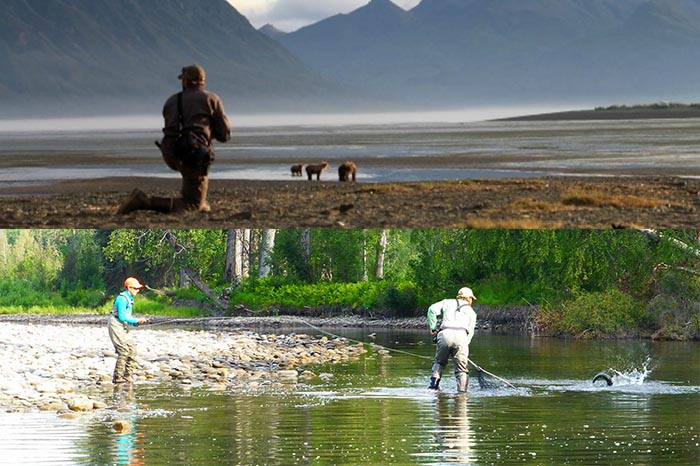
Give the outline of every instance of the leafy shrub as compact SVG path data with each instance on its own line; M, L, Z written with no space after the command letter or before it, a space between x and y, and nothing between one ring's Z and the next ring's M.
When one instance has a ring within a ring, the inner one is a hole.
M606 335L620 334L638 328L644 320L645 314L642 306L631 297L616 289L610 289L605 291L581 294L572 301L562 303L561 308L562 319L560 327L562 331L580 336L591 337Z
M403 312L414 311L417 299L414 290L407 285L387 288L384 282L330 283L317 283L312 285L283 283L278 280L254 279L243 283L233 290L232 297L232 303L240 303L252 309L261 309L272 306L282 306L299 308L340 305L354 308L375 309L380 308Z
M541 336L548 335L555 335L561 332L562 311L559 307L546 304L537 310L533 317L535 329L536 333Z
M165 316L188 317L196 317L206 315L205 311L198 307L190 306L174 306L161 299L137 298L134 307L134 313L137 315L156 315Z
M693 300L681 295L658 295L651 300L647 307L647 317L650 322L650 325L655 331L652 338L659 339L686 340L700 338L700 302Z
M380 296L378 302L380 307L384 310L389 311L395 315L401 317L411 317L415 315L416 310L419 307L417 294L414 285L407 283L387 286Z
M103 291L86 289L87 290L77 290L67 291L63 293L63 298L66 304L78 307L90 308L94 309L99 307L104 304L107 298Z
M474 290L478 304L482 304L495 306L506 305L517 305L538 302L542 301L543 293L536 284L530 284L520 281L516 281L504 278L480 282L477 289Z
M5 307L23 308L38 307L50 307L64 304L62 298L59 293L43 290L39 290L26 280L17 279L13 280L5 280L0 282L0 306Z

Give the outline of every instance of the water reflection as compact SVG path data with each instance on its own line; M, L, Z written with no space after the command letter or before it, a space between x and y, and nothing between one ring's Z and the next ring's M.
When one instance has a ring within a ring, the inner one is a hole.
M128 385L110 394L108 410L100 410L75 420L58 419L55 413L16 414L0 413L0 465L199 465L259 464L276 465L309 464L575 464L650 464L659 465L700 464L700 354L697 343L637 344L633 342L576 342L549 340L534 344L527 338L481 335L474 348L480 365L513 382L519 389L481 389L473 381L466 396L456 396L453 381L440 394L425 388L425 360L398 353L389 359L373 351L357 362L312 368L315 373L329 372L330 378L301 379L297 384L262 383L239 390L215 393L202 389L166 385L137 384L132 391ZM649 354L656 369L642 382L595 388L590 375L609 367L623 368L621 360L634 362L633 369ZM426 356L434 354L431 346L413 344L425 338L423 332L388 335L377 331L376 342ZM130 428L118 433L113 427L116 420L128 421Z
M112 436L113 446L112 450L115 454L115 459L114 464L121 466L140 466L144 464L143 459L143 433L139 429L139 417L138 412L139 408L132 384L115 385L111 400L119 414L117 419L113 422L111 436Z
M142 453L143 434L138 429L138 417L135 415L131 415L126 420L122 431L114 434L115 449L116 455L116 464L122 466L140 466L146 463L142 462L143 451Z
M473 453L474 441L470 426L470 421L468 409L468 395L458 395L454 397L438 396L437 403L437 423L440 427L437 434L445 451L441 456L447 463L471 464L475 458Z

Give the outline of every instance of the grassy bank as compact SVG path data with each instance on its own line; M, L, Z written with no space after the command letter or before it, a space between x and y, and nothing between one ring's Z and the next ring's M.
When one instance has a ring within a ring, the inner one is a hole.
M497 316L498 324L522 324L524 307L529 308L530 327L537 335L582 338L649 338L680 340L696 339L700 338L700 316L693 302L676 299L671 295L659 296L647 304L616 289L611 289L601 292L580 292L565 298L559 297L553 302L522 285L503 281L493 281L478 285L477 313L481 306L483 319ZM227 293L232 309L244 307L247 315L270 315L290 313L301 315L341 315L355 314L377 318L415 317L424 315L429 304L446 296L424 296L418 287L411 283L391 284L384 282L288 284L273 280L249 280ZM23 292L0 296L0 314L107 314L111 309L113 297L96 291L101 298L99 303L89 305L71 302L75 295L63 296L58 292L48 293ZM179 289L169 297L145 291L137 297L135 308L137 314L174 317L198 317L211 315L216 311L210 300L196 289Z

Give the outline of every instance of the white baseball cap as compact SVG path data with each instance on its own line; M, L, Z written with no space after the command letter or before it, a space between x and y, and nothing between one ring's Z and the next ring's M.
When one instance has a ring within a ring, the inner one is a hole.
M467 287L462 287L464 288L460 288L457 294L457 297L468 298L470 297L476 300L477 299L473 293L472 289Z

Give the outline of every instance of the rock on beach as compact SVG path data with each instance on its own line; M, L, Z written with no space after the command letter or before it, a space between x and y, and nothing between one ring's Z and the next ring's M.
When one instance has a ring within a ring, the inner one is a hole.
M282 335L258 333L250 331L154 329L136 328L132 334L137 343L140 369L136 383L163 383L221 391L280 383L288 384L316 376L305 368L310 365L351 361L366 352L364 345L352 343L340 338L316 338L300 333ZM108 334L105 326L85 326L65 324L46 324L0 323L0 358L3 362L0 380L0 408L13 411L41 409L55 411L64 416L108 407L106 400L112 389L111 378L116 356Z

